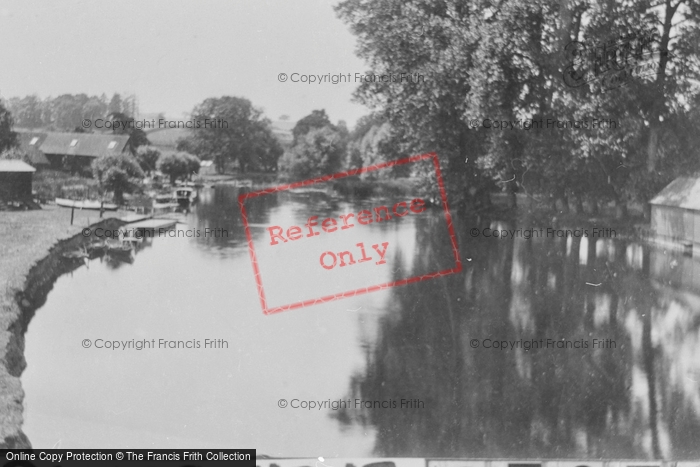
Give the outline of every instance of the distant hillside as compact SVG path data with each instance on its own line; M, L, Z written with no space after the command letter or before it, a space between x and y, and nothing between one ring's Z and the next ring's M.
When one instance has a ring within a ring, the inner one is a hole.
M178 139L183 139L190 135L191 130L182 128L173 128L171 129L165 128L163 129L157 129L146 131L147 137L151 144L162 149L172 150L176 149Z
M292 144L293 139L292 131L297 122L287 121L280 121L271 121L271 125L273 133L279 140L284 146Z
M178 140L188 137L193 130L181 128L174 128L170 129L166 128L164 129L158 129L146 130L147 136L152 145L163 149L174 150ZM271 123L272 132L284 146L292 143L293 138L292 131L297 122L283 121L275 121Z

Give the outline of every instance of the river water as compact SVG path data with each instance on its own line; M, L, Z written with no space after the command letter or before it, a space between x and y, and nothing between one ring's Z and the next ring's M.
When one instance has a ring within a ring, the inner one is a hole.
M200 200L178 229L223 228L229 236L161 237L144 241L131 263L96 259L60 278L28 327L25 354L28 365L22 377L25 394L25 431L34 447L91 448L254 448L269 456L362 456L688 458L700 458L700 261L660 249L652 249L617 238L484 238L483 227L526 227L490 221L479 225L480 236L471 236L474 220L454 218L463 270L458 273L271 315L263 315L237 200L238 188L222 186L200 192ZM454 261L441 209L432 209L372 228L347 230L348 239L368 245L388 242L391 268L371 263L355 277L377 284L449 267ZM277 193L250 200L246 207L255 241L265 239L267 225L303 225L311 214L360 211L368 200L345 200L314 192L293 194ZM347 281L321 280L303 263L286 262L273 271L263 269L263 279L283 290L274 297L281 303L309 283L328 293L341 292ZM200 342L200 348L104 349L104 342L133 340ZM337 410L292 408L304 401L348 401ZM385 407L357 408L354 400L384 402ZM206 339L227 341L227 348L203 348Z

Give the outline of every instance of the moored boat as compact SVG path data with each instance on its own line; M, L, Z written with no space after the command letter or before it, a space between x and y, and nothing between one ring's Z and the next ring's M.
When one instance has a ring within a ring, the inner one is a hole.
M116 204L103 202L94 200L84 200L80 201L60 198L55 198L56 205L63 207L79 209L96 210L112 211L116 211L118 207Z
M82 250L75 250L62 253L62 258L68 260L79 260L81 261L89 257L89 256L88 252L84 249L80 249Z
M176 188L174 192L174 196L178 204L182 206L186 206L191 204L195 202L197 198L197 193L194 188L185 186Z
M175 196L173 192L172 194L161 194L154 197L153 204L153 209L165 209L174 207L178 207L179 205Z
M105 251L107 255L120 257L131 256L133 249L132 245L128 242L120 242L107 242L105 245Z
M94 239L85 246L85 247L90 259L103 255L106 249L106 243L102 240L98 239Z

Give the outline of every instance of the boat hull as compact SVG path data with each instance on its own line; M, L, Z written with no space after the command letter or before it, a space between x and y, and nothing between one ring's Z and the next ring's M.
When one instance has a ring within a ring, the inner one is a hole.
M55 201L56 205L63 207L70 208L92 210L116 211L118 207L116 204L108 203L102 203L98 201L77 201L68 199L56 198Z

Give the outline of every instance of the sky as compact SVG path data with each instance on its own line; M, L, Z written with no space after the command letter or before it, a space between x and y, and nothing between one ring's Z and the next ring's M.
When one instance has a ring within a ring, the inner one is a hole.
M136 94L141 113L164 113L167 117L180 119L205 98L228 95L248 98L273 121L286 114L294 121L317 109L325 109L332 121L344 120L351 126L370 110L351 100L356 83L292 83L303 74L365 73L369 67L355 55L356 42L347 25L338 19L329 0L216 0L196 1L166 0L97 2L82 0L39 1L3 0L0 5L0 96L6 98L36 94L41 97L83 93L90 95ZM279 73L287 73L287 82L279 82Z

